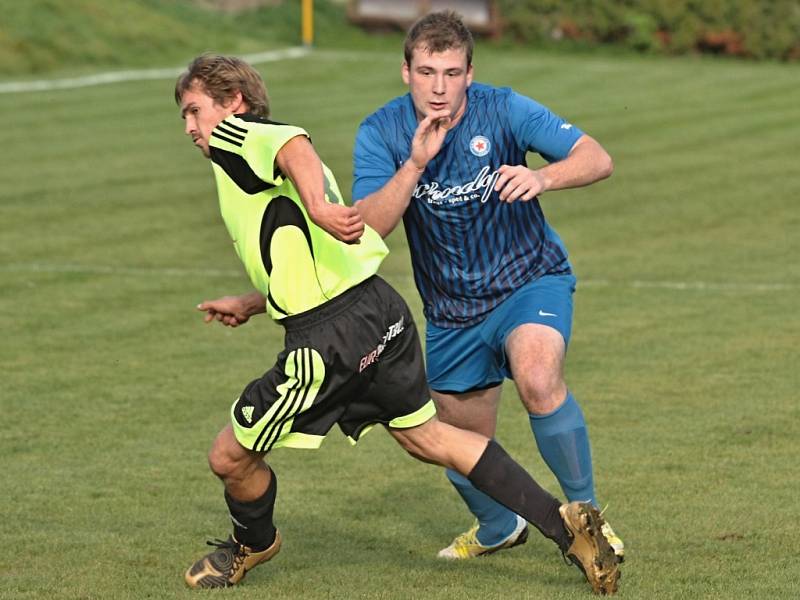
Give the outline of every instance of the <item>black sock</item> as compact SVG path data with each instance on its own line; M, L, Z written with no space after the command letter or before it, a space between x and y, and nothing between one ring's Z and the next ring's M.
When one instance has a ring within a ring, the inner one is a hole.
M253 501L243 502L235 499L225 491L225 499L229 509L234 529L234 536L237 542L249 547L255 551L262 551L273 544L276 534L276 529L272 521L277 489L277 480L273 470L270 485L261 497Z
M484 452L468 476L474 486L531 523L546 537L552 540L564 551L569 547L571 540L559 512L560 502L537 484L531 476L517 463L494 440L490 440Z

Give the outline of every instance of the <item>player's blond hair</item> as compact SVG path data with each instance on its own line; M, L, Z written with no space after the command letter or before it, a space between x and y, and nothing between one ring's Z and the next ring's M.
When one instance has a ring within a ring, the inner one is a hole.
M421 18L411 26L407 34L404 45L404 56L406 63L410 65L414 49L423 48L430 53L437 53L452 49L464 49L467 60L467 66L471 65L474 43L472 34L463 22L462 18L456 12L447 10L431 13Z
M249 112L265 118L269 118L269 103L266 87L260 74L249 64L238 58L207 53L197 57L188 65L187 70L178 77L175 87L175 101L180 106L182 95L196 84L218 104L222 105L234 96L238 90L248 107Z

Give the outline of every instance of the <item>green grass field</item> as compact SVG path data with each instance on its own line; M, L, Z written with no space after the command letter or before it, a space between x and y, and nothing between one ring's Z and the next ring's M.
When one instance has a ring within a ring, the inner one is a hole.
M627 543L620 598L792 598L800 595L797 541L798 364L800 271L799 68L784 65L540 53L479 47L475 79L514 87L546 104L601 140L617 161L614 177L591 188L544 195L544 210L569 247L580 282L567 376L590 424L599 496L611 506L606 514ZM0 454L3 463L0 484L0 599L176 598L211 597L184 588L182 570L205 549L204 542L229 530L219 484L207 469L205 454L243 385L269 367L281 346L281 329L263 317L236 331L204 324L194 306L203 299L249 290L218 214L210 166L184 137L172 95L173 80L163 80L37 93L0 94L6 130L0 184ZM276 520L286 539L280 556L219 597L243 599L575 598L591 596L577 569L565 567L553 545L536 535L520 549L465 564L442 564L434 554L470 522L440 470L409 459L383 431L374 431L355 450L335 431L319 452L278 450L271 459L280 481ZM400 51L393 43L374 53L317 50L306 58L259 65L271 91L274 119L304 126L346 190L350 187L352 139L361 117L403 90L399 76ZM506 386L498 438L551 491L558 488L537 453L513 385ZM397 232L382 273L408 299L421 323L420 303L411 279L405 239Z

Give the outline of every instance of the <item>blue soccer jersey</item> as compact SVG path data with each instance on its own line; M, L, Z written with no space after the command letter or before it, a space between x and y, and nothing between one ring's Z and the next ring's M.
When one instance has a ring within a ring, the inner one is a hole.
M582 132L538 103L511 90L474 83L468 88L466 110L458 125L447 133L442 148L423 173L403 218L411 254L415 283L423 300L425 316L434 325L447 328L466 327L482 321L490 311L521 286L545 274L570 272L566 249L555 231L547 224L538 201L502 203L493 188L501 165L526 165L526 151L536 152L551 162L565 158ZM354 153L353 200L358 200L382 188L409 157L411 142L418 123L409 93L393 100L364 120L357 134Z

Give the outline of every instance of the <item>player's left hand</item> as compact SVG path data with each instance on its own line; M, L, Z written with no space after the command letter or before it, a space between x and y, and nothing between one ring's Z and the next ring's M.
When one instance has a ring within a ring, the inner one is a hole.
M499 194L500 201L511 203L518 200L525 201L530 201L545 190L545 181L543 176L539 173L530 169L524 165L511 166L503 164L498 170L499 176L494 188Z

